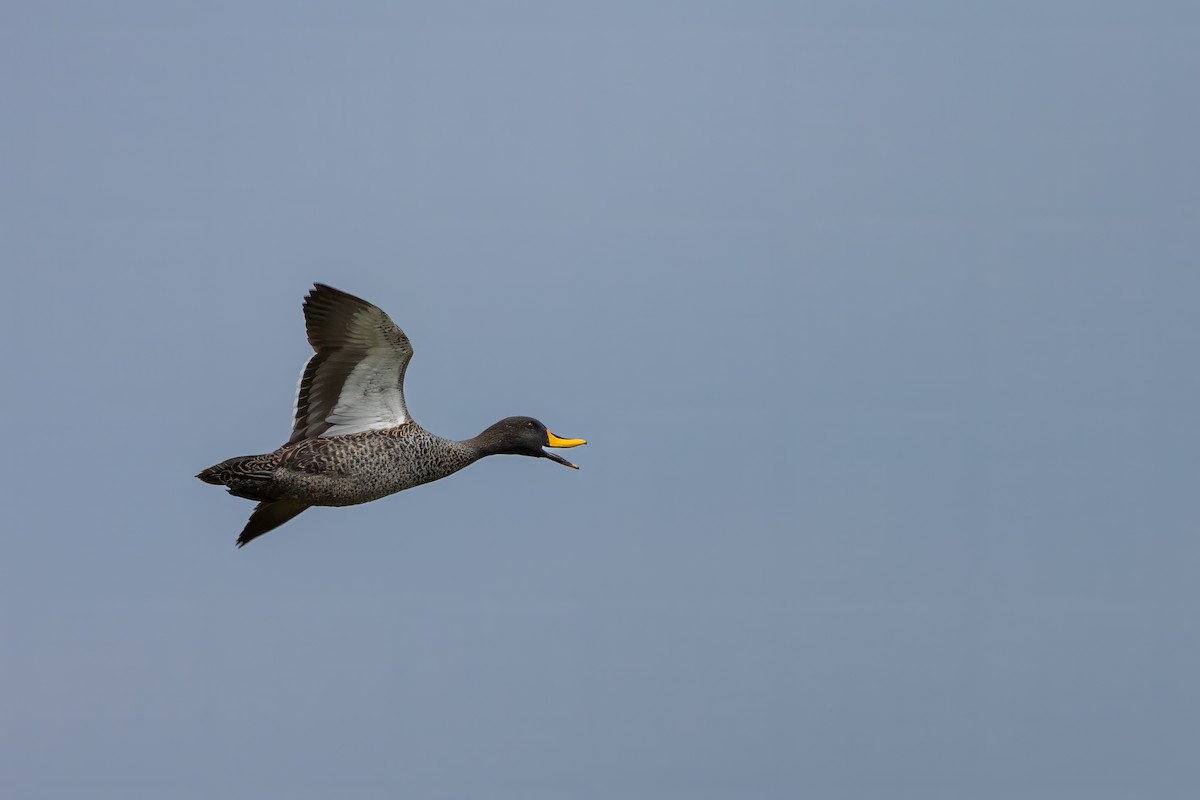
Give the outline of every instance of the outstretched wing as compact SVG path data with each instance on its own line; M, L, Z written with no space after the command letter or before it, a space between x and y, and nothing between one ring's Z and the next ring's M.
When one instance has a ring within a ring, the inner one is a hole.
M305 298L304 309L308 339L315 351L302 373L296 403L293 430L289 443L318 436L335 436L398 426L409 419L403 393L403 379L413 351L406 335L381 309L357 297L318 283Z

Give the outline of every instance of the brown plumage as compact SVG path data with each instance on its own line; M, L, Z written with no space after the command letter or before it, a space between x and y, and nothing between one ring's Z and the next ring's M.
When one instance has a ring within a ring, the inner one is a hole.
M548 458L570 467L576 466L542 447L573 447L587 442L580 439L562 439L549 432L541 422L529 417L508 417L472 439L457 441L435 436L409 418L403 395L403 378L413 352L407 336L381 309L361 299L317 283L305 299L304 309L308 338L315 352L302 372L291 439L273 453L230 458L196 475L204 482L226 486L230 494L259 502L237 541L239 547L295 517L310 506L344 506L367 502L449 475L490 454L512 454Z

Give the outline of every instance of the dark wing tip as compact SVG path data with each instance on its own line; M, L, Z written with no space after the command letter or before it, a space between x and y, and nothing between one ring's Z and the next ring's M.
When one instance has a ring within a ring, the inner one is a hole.
M260 502L256 507L245 527L237 539L236 545L239 549L254 539L280 526L295 517L310 506L293 500L273 500Z
M378 310L376 306L363 299L321 283L314 283L313 288L306 295L303 302L303 311L308 339L313 348L318 352L325 348L333 348L342 346L344 337L356 315L364 311Z
M318 301L334 302L339 300L348 301L360 306L375 307L371 303L359 297L319 282L314 282L313 287L307 294L305 298L305 305Z

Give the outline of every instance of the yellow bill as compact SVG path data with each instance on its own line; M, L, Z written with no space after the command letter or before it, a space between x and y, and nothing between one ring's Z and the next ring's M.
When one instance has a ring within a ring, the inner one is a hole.
M586 440L582 439L568 439L560 437L547 430L547 442L546 446L558 448L570 448L586 444ZM565 459L553 453L546 453L545 455L552 460L577 470L579 468Z

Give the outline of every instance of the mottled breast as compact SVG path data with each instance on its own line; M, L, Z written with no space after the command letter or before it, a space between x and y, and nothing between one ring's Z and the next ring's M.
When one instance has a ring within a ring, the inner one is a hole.
M349 505L366 502L418 485L445 477L472 463L476 458L469 449L459 443L433 435L413 421L395 428L367 431L348 435L305 439L280 449L280 481L288 485L288 493L315 505Z

